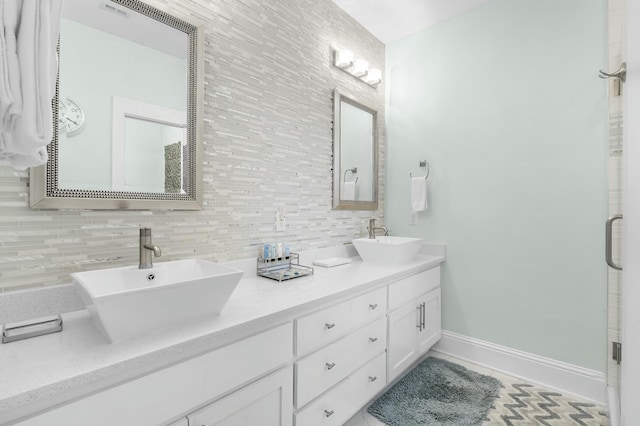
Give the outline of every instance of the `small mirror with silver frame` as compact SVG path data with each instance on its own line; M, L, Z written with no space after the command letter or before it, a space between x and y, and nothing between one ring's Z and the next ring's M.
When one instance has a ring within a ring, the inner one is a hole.
M342 94L336 89L334 93L334 112L333 145L334 164L333 169L333 208L347 210L376 210L378 206L378 146L377 123L377 111L353 99Z
M192 18L175 12L162 10L137 0L66 0L62 18L59 47L59 70L54 101L54 137L48 148L48 164L30 170L30 206L34 209L69 209L202 210L202 162L204 63L204 38L203 25Z

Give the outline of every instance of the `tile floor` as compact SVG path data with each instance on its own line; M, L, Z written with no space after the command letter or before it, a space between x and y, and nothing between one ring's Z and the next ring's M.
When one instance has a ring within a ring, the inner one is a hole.
M430 356L436 356L458 364L479 373L495 377L501 381L504 386L494 408L488 414L489 419L482 426L495 425L518 426L532 425L585 426L607 426L608 422L604 408L587 401L583 401L528 383L521 379L463 360L450 356L432 352ZM366 407L348 421L344 426L387 426L368 413Z

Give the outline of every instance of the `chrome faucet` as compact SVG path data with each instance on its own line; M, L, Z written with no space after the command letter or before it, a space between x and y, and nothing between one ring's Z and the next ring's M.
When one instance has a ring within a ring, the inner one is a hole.
M140 228L139 241L139 269L147 269L153 267L152 258L152 251L154 256L159 257L161 256L161 249L157 246L152 244L152 237L151 228Z
M388 236L389 232L387 228L383 226L384 227L376 227L375 224L375 218L371 218L373 219L369 219L369 227L367 228L369 233L369 239L375 239L375 231L377 230L381 230L383 231L385 236Z

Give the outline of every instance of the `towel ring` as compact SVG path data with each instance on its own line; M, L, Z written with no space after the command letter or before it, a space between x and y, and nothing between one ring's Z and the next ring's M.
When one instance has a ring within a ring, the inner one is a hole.
M424 176L425 180L429 177L430 171L430 166L428 162L424 162L426 163L427 171L426 176ZM413 176L411 172L409 174L411 179ZM422 162L421 163L422 165Z
M345 171L343 177L343 181L346 182L346 176L347 172L351 172L353 174L357 173L357 167L353 167L355 168L347 169ZM356 183L357 181L357 176L356 178Z

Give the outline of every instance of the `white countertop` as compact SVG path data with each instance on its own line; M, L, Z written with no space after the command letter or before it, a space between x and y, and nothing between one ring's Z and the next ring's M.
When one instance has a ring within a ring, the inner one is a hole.
M63 314L64 328L62 332L16 342L0 345L0 424L14 420L171 365L292 320L295 316L327 303L384 285L407 276L432 268L444 261L444 255L420 255L408 264L391 267L384 267L364 262L358 257L354 257L352 263L331 268L314 267L314 275L291 280L280 283L246 272L219 316L193 324L178 326L119 343L109 344L93 324L86 310ZM311 265L313 259L302 257L301 264Z

